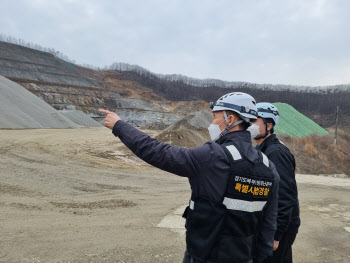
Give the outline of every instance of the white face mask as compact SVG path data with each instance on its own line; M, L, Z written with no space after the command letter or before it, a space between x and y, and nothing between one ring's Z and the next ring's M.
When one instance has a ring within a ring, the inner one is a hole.
M251 134L251 138L253 139L260 135L259 126L255 124L253 124L246 130L249 131Z
M220 124L216 125L215 124L211 124L208 128L209 133L212 141L216 141L220 136L221 132L222 132L219 126L226 120L223 120Z

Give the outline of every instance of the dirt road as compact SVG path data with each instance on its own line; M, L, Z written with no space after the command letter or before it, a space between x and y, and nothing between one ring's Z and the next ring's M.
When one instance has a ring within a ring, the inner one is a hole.
M181 262L185 244L184 237L180 232L157 226L165 217L179 214L178 208L187 203L190 191L187 179L183 178L152 168L136 158L106 128L87 128L72 130L0 130L0 262ZM350 262L350 179L299 175L298 182L302 214L302 227L294 248L295 262ZM174 224L167 227L182 227L176 219Z

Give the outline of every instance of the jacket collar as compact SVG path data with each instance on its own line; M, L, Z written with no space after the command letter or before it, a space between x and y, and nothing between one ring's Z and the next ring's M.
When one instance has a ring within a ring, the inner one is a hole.
M242 142L242 141L246 142L251 143L251 139L250 132L245 130L243 131L237 131L231 132L219 138L219 139L215 142L219 144L223 144L231 141L236 142Z
M224 144L228 143L229 144L234 143L238 148L241 154L247 158L250 161L254 163L258 162L259 158L259 156L256 150L252 145L251 136L250 132L245 130L246 131L237 131L229 133L223 136L216 141L216 143L220 144Z
M260 151L264 152L269 145L270 147L271 143L272 145L274 141L277 140L276 134L273 134L271 135L264 140L261 145L257 147Z

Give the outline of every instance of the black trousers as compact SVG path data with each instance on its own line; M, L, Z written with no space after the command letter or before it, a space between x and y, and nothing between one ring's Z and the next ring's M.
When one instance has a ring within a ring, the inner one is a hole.
M270 263L292 263L292 246L294 242L296 237L296 233L285 233L280 240L278 248L273 252L273 256L263 262Z
M208 262L210 261L205 262L194 258L189 255L187 251L186 250L184 255L183 262L181 263L214 263L212 262Z
M184 257L182 263L202 263L202 262L195 259L190 256L187 252L187 250L184 255Z
M183 259L182 263L215 263L217 262L205 261L205 262L194 258L189 255L187 251L186 251L184 255L184 259ZM254 262L252 261L248 261L252 263ZM217 263L219 263L218 261Z

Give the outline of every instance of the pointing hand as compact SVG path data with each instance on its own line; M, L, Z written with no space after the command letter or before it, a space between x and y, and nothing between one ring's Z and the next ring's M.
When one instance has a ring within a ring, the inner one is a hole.
M99 112L100 112L107 115L104 126L112 130L116 122L120 120L120 118L116 113L106 110L100 109Z

